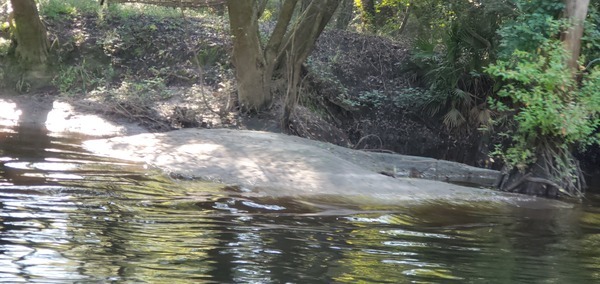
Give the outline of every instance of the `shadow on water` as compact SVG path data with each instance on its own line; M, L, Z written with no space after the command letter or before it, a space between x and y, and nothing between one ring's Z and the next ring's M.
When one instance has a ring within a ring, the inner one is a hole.
M142 166L90 155L81 149L79 139L53 135L41 126L47 110L31 113L24 108L18 125L0 127L0 282L15 283L133 282L138 283L349 283L365 282L390 283L592 283L600 281L600 197L591 195L585 204L574 209L531 209L483 204L432 203L413 207L380 207L376 205L354 205L328 200L268 199L244 197L235 192L225 191L214 185L172 180L146 170Z
M10 165L25 164L30 161L43 160L46 156L46 151L52 145L46 129L45 124L48 114L52 109L52 100L42 100L34 107L31 105L22 105L15 103L13 108L14 114L19 117L15 125L4 129L1 133L0 142L4 145L0 150L0 154L11 153L15 160L8 160L9 157L5 157L2 164L0 164L0 170L3 174L4 178L13 184L18 185L45 183L44 178L29 176L24 176L16 173ZM10 110L6 108L2 111Z

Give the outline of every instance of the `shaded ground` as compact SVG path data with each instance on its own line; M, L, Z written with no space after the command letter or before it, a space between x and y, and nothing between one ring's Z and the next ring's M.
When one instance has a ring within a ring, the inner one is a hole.
M478 140L476 136L454 135L443 126L440 119L429 114L425 107L429 101L429 97L421 87L417 75L410 71L407 63L410 57L411 41L396 41L382 37L337 30L328 30L320 37L317 47L307 62L309 83L315 99L339 121L338 125L348 136L354 148L363 149L388 150L399 153L445 159L474 164L483 157L477 151Z
M192 12L173 17L150 16L143 13L127 13L103 10L93 13L47 12L44 19L53 45L54 73L52 84L56 89L53 94L64 96L80 110L131 120L152 131L164 131L189 127L250 129L282 132L280 124L280 103L276 102L270 110L251 116L238 112L232 68L229 57L231 46L227 23L224 18L210 13L199 15ZM402 66L409 55L410 43L390 40L382 37L328 29L321 37L304 70L306 77L302 89L303 97L293 116L290 132L301 137L330 142L341 146L457 160L473 164L473 154L465 157L447 156L459 149L469 149L465 143L452 138L435 119L424 117L421 107L425 100L413 75Z
M142 14L129 14L125 17L106 11L101 18L98 13L66 14L45 18L52 43L57 69L51 83L57 88L54 94L63 96L79 109L130 120L152 131L163 131L188 127L253 129L282 132L279 122L280 107L277 101L269 111L250 116L238 112L235 97L235 84L229 57L231 49L227 21L214 15L158 18ZM444 134L435 126L426 125L417 108L419 97L402 91L413 85L409 74L402 71L402 62L408 57L409 45L378 37L334 30L328 30L323 34L306 66L302 100L296 110L290 130L296 135L348 147L384 150L424 156L437 157Z

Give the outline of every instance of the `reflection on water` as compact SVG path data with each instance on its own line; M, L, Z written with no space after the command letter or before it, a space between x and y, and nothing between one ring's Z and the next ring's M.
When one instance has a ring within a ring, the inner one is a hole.
M148 175L138 166L93 156L82 151L75 140L5 129L0 135L0 281L10 283L132 282L137 283L351 283L366 282L413 283L591 283L600 281L600 197L592 196L578 209L542 210L484 206L459 206L447 204L433 204L407 208L360 208L343 204L327 205L314 201L257 199L242 197L238 193L219 190L214 186L171 181L158 175Z

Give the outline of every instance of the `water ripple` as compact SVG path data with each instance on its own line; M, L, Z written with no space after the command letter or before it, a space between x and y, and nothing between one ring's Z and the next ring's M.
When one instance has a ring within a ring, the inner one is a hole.
M42 139L19 138L19 132L8 132L0 142L0 282L9 283L283 283L423 283L589 283L600 282L600 207L598 203L587 204L575 210L532 210L481 205L431 204L408 208L388 206L363 208L322 200L255 198L238 191L227 191L213 184L173 180L136 164L94 156L81 150L77 141L63 137L46 137Z

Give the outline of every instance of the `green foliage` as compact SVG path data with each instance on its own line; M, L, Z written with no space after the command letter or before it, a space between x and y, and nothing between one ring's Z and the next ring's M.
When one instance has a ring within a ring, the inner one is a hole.
M72 17L83 14L94 13L98 11L99 7L99 3L95 0L39 0L39 10L40 14L46 17L53 19L59 19L65 17Z
M181 11L176 8L158 6L154 5L136 4L121 4L117 5L108 5L108 12L110 16L121 18L128 18L137 16L144 15L150 16L154 18L181 18Z
M114 69L110 66L99 66L92 64L88 64L84 59L81 63L73 65L66 65L60 66L58 74L55 77L52 82L58 88L61 93L75 95L73 94L85 93L107 84L114 75Z
M600 65L600 4L595 4L597 5L590 4L588 15L585 23L584 30L584 34L582 38L582 47L583 49L581 54L585 66L592 64L596 66ZM593 63L591 62L597 60Z
M125 79L122 83L120 87L114 90L113 95L119 100L123 101L125 100L137 102L145 104L162 99L164 99L168 97L167 89L163 79L158 77L152 78L137 80L129 80Z
M375 1L373 0L369 1L359 0L354 0L354 4L357 10L360 15L362 23L362 27L367 30L376 30L377 26L375 25L375 21L376 15L374 9L374 5L368 5Z
M431 19L431 24L439 24L438 34L432 34L428 37L420 37L415 44L415 49L411 61L413 69L426 85L429 93L429 101L426 105L426 110L433 116L441 114L444 123L449 129L462 131L488 123L491 117L491 112L486 106L486 98L493 94L493 80L483 72L484 68L496 58L498 39L496 32L502 15L496 6L488 6L460 3L461 5L441 6L439 13L446 15L446 18Z
M372 108L377 109L389 106L398 109L404 109L408 111L414 111L420 109L428 102L428 94L425 90L418 88L407 88L398 90L390 92L386 92L378 90L373 90L361 92L357 96L351 97L347 95L340 95L342 102L347 105L356 108Z
M218 65L225 64L227 58L228 58L226 50L222 46L214 45L206 45L201 48L197 53L197 61L200 66L204 68Z
M515 50L534 52L538 47L548 43L550 41L559 39L562 33L569 25L568 21L561 18L564 7L564 3L560 1L536 0L515 0L516 10L515 9L516 16L505 22L502 27L498 32L502 39L501 42L499 56L504 59L510 58ZM582 50L581 55L584 66L589 62L600 57L600 12L597 5L590 4L588 15L585 23L584 34L582 38Z
M403 108L415 111L422 108L428 101L428 93L426 90L419 88L403 88L405 89L396 90L392 95L391 99L394 106L398 108Z
M11 46L11 41L7 39L1 38L0 39L0 57L2 57L7 56L10 50Z
M500 57L505 58L512 56L514 50L533 51L550 40L559 38L560 33L567 25L566 20L560 20L558 16L564 9L564 3L560 1L533 0L529 1L523 0L515 0L516 14L512 19L506 21L498 32L502 39L500 45Z
M265 9L262 14L259 20L261 22L268 22L273 21L273 11L270 9Z
M355 107L370 107L379 108L383 106L388 100L387 96L384 92L377 90L370 90L368 91L362 92L358 95L356 99L345 99L344 102L349 105Z
M182 13L178 7L168 7L153 5L138 3L123 3L125 4L109 5L107 9L110 16L124 19L143 15L157 19L181 19ZM185 17L194 17L205 18L218 17L208 8L204 8L202 9L189 9L185 10Z
M39 11L42 16L54 19L58 19L66 17L75 17L75 16L100 12L104 8L100 6L98 0L39 0ZM177 8L135 3L108 5L106 9L109 15L113 17L126 18L143 15L159 19L172 18L181 18L181 10ZM209 8L203 9L186 10L186 15L193 17L210 17Z
M414 1L408 0L387 0L373 1L373 7L364 7L367 1L355 0L354 4L362 19L364 28L372 31L376 31L382 35L389 35L393 36L397 35L406 12L406 8Z
M549 41L541 46L536 53L531 53L515 50L509 60L500 60L487 68L487 72L508 82L498 93L500 99L491 101L497 110L515 112L514 119L518 126L509 135L514 143L508 149L497 151L509 165L528 165L536 160L536 148L545 141L550 141L559 148L567 149L576 144L583 146L598 142L598 138L593 135L594 131L600 126L600 68L596 68L584 76L581 85L574 79L565 64L565 53L560 42L556 41Z
M324 82L327 86L331 86L331 88L335 89L338 94L338 99L343 102L349 103L348 97L348 89L340 81L335 75L332 70L331 66L335 64L335 60L331 64L318 60L314 60L310 57L306 60L306 65L312 75L316 77L316 80ZM351 102L348 106L354 106Z

